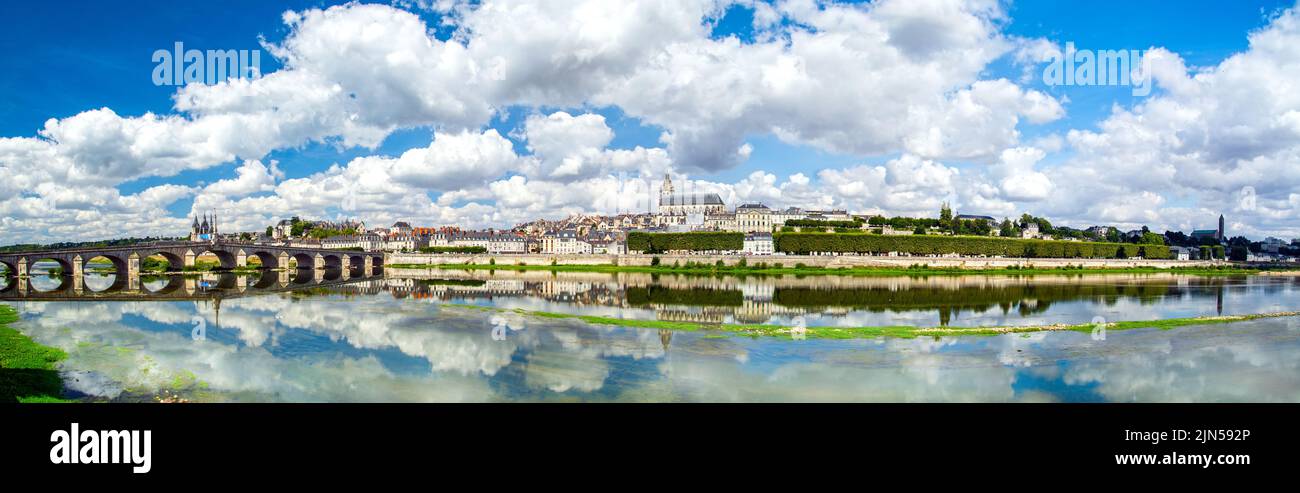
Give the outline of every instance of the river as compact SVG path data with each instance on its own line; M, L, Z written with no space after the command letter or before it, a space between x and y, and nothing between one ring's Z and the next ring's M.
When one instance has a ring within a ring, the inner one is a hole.
M141 290L124 289L113 274L88 273L78 290L34 267L34 276L21 294L8 278L0 300L21 312L15 328L40 343L65 349L69 356L59 367L70 396L89 401L150 401L173 394L189 401L278 402L496 402L500 401L697 402L818 401L943 402L1300 402L1300 321L1293 317L1163 329L1112 331L1103 335L1069 331L981 336L845 339L754 337L706 329L721 323L860 327L886 325L970 327L1144 320L1298 310L1299 277L1160 275L1156 274L882 277L816 276L727 277L527 271L397 270L358 276L308 272L306 276L209 274L187 278L143 278ZM654 329L591 323L547 313L697 323L706 330Z

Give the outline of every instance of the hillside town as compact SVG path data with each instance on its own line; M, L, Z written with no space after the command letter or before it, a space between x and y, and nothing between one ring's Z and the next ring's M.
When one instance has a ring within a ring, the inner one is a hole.
M791 232L863 233L890 236L929 235L961 235L1082 242L1086 241L1167 245L1174 260L1226 259L1257 262L1295 262L1300 255L1300 241L1270 237L1258 242L1228 235L1224 216L1218 216L1216 228L1158 234L1145 227L1126 231L1112 226L1092 226L1085 229L1055 226L1045 219L1026 214L1015 219L952 211L945 203L937 218L916 218L858 214L838 209L771 208L762 203L744 203L730 209L718 193L684 193L676 191L670 176L664 176L655 211L612 215L576 214L560 220L539 219L507 229L466 230L456 226L417 226L403 220L387 226L367 226L362 220L312 220L295 217L282 220L258 233L219 233L217 216L194 217L190 241L204 241L217 238L296 247L393 252L588 255L620 255L637 252L627 250L627 234L634 232L731 232L744 234L743 249L729 253L745 255L779 255L774 245L774 233Z

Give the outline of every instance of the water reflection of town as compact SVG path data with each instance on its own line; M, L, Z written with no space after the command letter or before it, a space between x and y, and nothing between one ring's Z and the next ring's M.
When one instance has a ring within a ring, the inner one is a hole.
M905 277L796 276L726 277L642 274L638 273L601 274L568 272L452 270L396 270L391 271L386 287L397 297L423 298L444 301L491 300L499 298L528 297L568 305L652 309L659 320L701 323L766 323L777 317L806 315L841 316L857 311L880 312L937 311L941 325L963 312L981 313L993 310L1025 316L1046 312L1055 302L1088 301L1110 305L1126 299L1145 305L1171 298L1194 298L1221 315L1225 293L1233 289L1260 289L1278 293L1293 289L1294 279L1253 280L1246 277L1216 276L1211 277L1165 274L1064 276L951 276Z
M709 324L732 323L769 323L775 319L809 315L837 317L857 312L889 313L928 312L937 314L937 322L944 326L960 314L993 312L1023 317L1044 313L1057 303L1083 301L1111 305L1125 300L1148 306L1170 299L1192 300L1203 313L1224 313L1224 294L1236 289L1255 289L1266 295L1293 292L1300 279L1233 276L1190 276L1171 274L1132 274L1069 276L984 276L872 277L832 276L707 276L529 271L439 270L340 271L335 270L270 271L255 275L215 274L120 279L110 274L80 278L65 276L36 276L23 280L10 278L0 292L0 299L66 301L88 300L109 301L206 299L276 293L368 295L387 293L398 299L428 299L446 302L476 302L517 298L539 300L573 308L598 307L650 310L658 320Z

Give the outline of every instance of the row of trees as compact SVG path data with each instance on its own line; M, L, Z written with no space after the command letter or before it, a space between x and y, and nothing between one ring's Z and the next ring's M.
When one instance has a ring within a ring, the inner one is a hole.
M1162 245L1135 245L1116 243L1082 242L962 236L893 236L804 233L782 233L775 236L775 247L777 251L795 254L804 254L824 252L871 254L882 254L893 252L916 255L936 255L953 254L975 256L992 256L1038 258L1121 258L1138 257L1164 259L1171 257L1169 247Z

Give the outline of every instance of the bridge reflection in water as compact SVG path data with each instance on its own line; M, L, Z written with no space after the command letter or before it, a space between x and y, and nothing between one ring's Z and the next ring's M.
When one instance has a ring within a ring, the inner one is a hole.
M0 301L172 301L220 299L290 291L307 288L349 284L357 281L383 277L383 268L358 266L349 268L266 270L248 273L216 272L185 274L137 275L86 273L79 276L62 272L33 273L30 277L3 276Z

